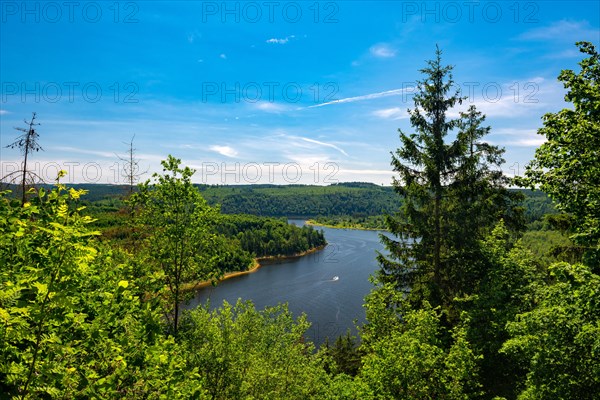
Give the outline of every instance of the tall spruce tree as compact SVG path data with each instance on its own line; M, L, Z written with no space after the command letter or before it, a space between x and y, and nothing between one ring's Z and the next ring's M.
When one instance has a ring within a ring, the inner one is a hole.
M514 205L515 198L503 186L508 182L497 167L503 162L501 149L480 141L488 133L490 128L480 126L485 118L472 107L458 118L448 118L449 111L464 100L453 86L452 66L442 66L441 51L438 47L435 59L427 62L428 66L420 71L426 78L418 82L413 109L409 111L411 124L416 132L408 134L399 129L401 146L392 156L392 166L399 175L393 182L395 190L403 200L398 214L386 218L388 229L395 237L382 236L381 240L389 253L389 257L379 253L378 260L381 266L379 278L382 282L393 282L398 289L407 291L412 302L418 306L425 299L433 305L449 306L455 296L473 289L482 268L478 263L477 243L499 219L506 218L518 225L520 212ZM456 140L446 143L446 136L457 128Z
M402 146L392 156L392 167L400 175L399 179L394 177L393 184L395 190L403 199L402 206L396 218L389 216L386 220L389 230L398 240L382 236L383 243L390 254L390 259L380 254L378 259L382 267L380 277L382 281L394 282L399 288L410 289L411 293L422 299L429 299L436 305L442 302L442 270L445 257L445 241L447 231L443 198L447 191L447 183L456 160L454 148L443 141L448 132L460 124L458 119L447 119L447 111L462 101L458 91L451 92L453 84L450 66L441 66L441 50L437 47L435 60L427 61L428 67L419 71L426 76L424 80L417 83L417 92L414 97L414 109L409 110L411 123L416 133L407 134L399 130Z
M447 192L445 197L448 247L447 270L443 275L443 286L449 299L471 293L477 289L477 284L485 275L487 268L486 259L482 254L480 241L489 234L498 221L503 220L508 230L513 232L521 230L524 226L523 209L520 204L524 197L521 193L507 190L511 180L504 175L500 167L504 162L504 149L487 143L483 139L490 131L492 127L484 126L485 116L472 105L467 112L461 112L457 135L452 147L455 165L452 170L452 180L448 182Z

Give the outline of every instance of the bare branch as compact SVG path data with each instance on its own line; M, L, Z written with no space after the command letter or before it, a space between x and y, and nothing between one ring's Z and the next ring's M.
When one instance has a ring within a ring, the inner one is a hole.
M36 117L36 113L33 111L31 121L23 120L27 127L28 128L16 127L14 129L23 133L12 143L6 146L6 148L19 149L24 156L24 160L22 164L22 168L19 172L21 176L22 205L26 203L27 197L26 199L27 192L26 188L27 184L31 185L35 184L36 179L42 180L38 175L31 171L27 171L27 165L29 154L33 151L37 152L44 149L38 144L39 135L35 127L41 125L35 122ZM2 180L14 174L14 172L2 178Z
M140 161L135 155L137 150L134 146L135 133L129 142L122 142L129 147L127 153L124 157L116 154L117 158L124 163L121 171L121 175L129 185L129 195L131 195L135 186L140 180L141 177L148 172L148 169L140 172Z

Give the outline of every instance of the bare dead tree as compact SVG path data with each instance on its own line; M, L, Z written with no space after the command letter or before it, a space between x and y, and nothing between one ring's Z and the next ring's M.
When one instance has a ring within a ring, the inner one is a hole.
M2 181L7 181L9 184L17 182L20 178L20 183L22 199L22 204L25 205L27 198L27 185L33 185L37 182L44 182L35 172L27 170L29 156L33 151L37 152L44 149L38 144L39 135L35 127L41 125L35 122L36 118L36 113L33 111L31 121L23 120L27 127L17 127L13 128L23 133L13 142L5 147L7 148L18 149L22 152L24 158L21 169L11 173L2 178Z
M140 160L136 156L136 149L134 148L134 144L135 134L131 137L130 143L122 142L129 147L126 156L121 156L117 154L118 159L123 162L123 166L121 170L121 177L123 177L129 186L129 195L132 194L135 186L139 181L141 177L148 172L148 170L140 171Z

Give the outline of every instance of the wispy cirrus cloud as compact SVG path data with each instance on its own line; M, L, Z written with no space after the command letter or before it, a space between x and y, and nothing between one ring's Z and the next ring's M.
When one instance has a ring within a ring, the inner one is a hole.
M581 54L577 49L573 48L569 48L569 49L563 51L557 52L553 52L544 56L544 58L551 59L559 59L574 58L578 58L582 55Z
M299 139L309 143L315 144L320 146L332 148L338 151L343 154L343 155L348 156L347 152L345 151L341 148L334 144L320 141L317 140L304 137L296 137Z
M527 40L556 40L572 42L580 40L592 40L597 38L600 34L600 30L592 28L588 21L560 20L549 25L532 29L520 35L518 39Z
M448 116L454 118L459 117L461 111L466 112L468 107L472 105L488 117L496 117L510 119L535 116L536 120L547 112L559 109L564 107L564 89L560 83L537 76L529 78L519 79L502 83L498 82L478 83L474 90L464 90L462 95L467 95L467 99L448 111Z
M337 144L307 137L296 134L291 134L287 132L277 132L277 134L261 138L261 144L252 143L249 147L255 147L255 150L262 148L268 143L268 147L281 153L286 155L290 159L296 161L294 154L304 153L319 158L321 162L328 161L329 157L322 154L324 148L330 148L349 158L349 154Z
M78 154L83 154L97 156L105 158L112 158L116 159L117 157L115 153L103 151L99 151L80 148L64 146L50 146L47 150L59 151L67 153Z
M227 157L233 158L237 156L238 155L238 151L237 151L233 148L229 146L213 145L208 148L212 151Z
M520 147L537 147L546 142L546 138L543 136L538 134L536 129L501 128L496 130L492 130L493 138L499 138L492 141L498 144Z
M9 111L2 109L0 109L0 115L6 115L10 113Z
M43 148L50 153L59 152L63 154L70 154L79 156L84 155L89 155L102 158L105 158L111 160L118 161L119 156L120 155L114 152L95 150L91 150L84 148L65 146L50 146ZM162 155L147 153L142 153L136 152L135 157L142 161L159 163L167 157ZM93 159L97 162L97 158Z
M396 89L364 95L345 98L310 106L306 108L313 108L336 104L349 103L359 101L369 100L376 99L384 97L401 95L405 93L414 93L414 87L407 87L409 88Z

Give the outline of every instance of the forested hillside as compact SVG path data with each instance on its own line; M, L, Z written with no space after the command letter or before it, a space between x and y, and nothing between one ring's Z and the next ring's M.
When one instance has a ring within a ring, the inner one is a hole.
M210 230L222 238L217 246L223 253L217 267L221 272L244 271L250 266L253 258L294 256L327 245L322 232L307 226L299 227L288 223L286 218L264 217L246 214L228 214L216 213L209 226ZM104 198L96 201L86 201L82 199L81 203L93 219L90 226L99 230L102 234L100 240L119 244L128 248L133 248L140 235L136 230L134 220L128 211L128 202L105 192Z
M394 211L397 207L397 199L393 194L392 187L382 187L372 184L345 183L327 186L304 186L296 185L274 186L214 186L201 188L202 194L210 204L220 204L224 213L248 213L257 215L299 217L313 217L319 215L343 215L364 216L375 215Z
M304 185L214 185L197 185L202 195L211 206L219 205L222 213L229 214L249 214L263 216L297 218L312 218L321 217L330 218L330 223L345 218L352 218L355 223L359 220L371 219L375 221L385 214L392 214L400 209L401 201L390 186L380 186L368 183L350 182L326 186ZM129 191L126 186L95 184L75 184L71 187L88 191L84 202L95 210L116 211L124 205L120 199ZM523 194L524 198L522 205L527 222L539 220L543 215L555 212L551 199L543 191L526 189L508 189ZM376 228L373 222L364 227ZM50 189L52 185L38 185ZM14 185L6 187L14 189Z

